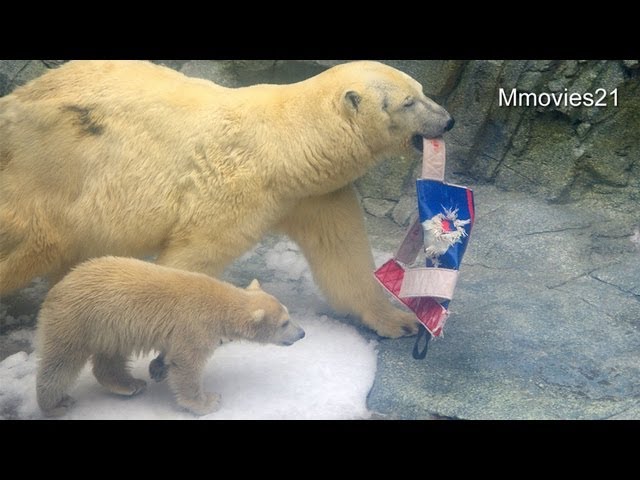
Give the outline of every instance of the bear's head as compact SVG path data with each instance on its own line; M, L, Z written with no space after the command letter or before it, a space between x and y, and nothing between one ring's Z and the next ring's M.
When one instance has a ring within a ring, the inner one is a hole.
M339 101L343 110L355 130L360 132L362 140L376 157L396 155L414 155L422 151L423 138L437 138L453 127L454 121L450 114L442 107L424 95L421 84L408 75L396 69L378 62L361 61L344 64L333 68L333 74L340 78L342 86Z
M246 332L246 338L261 343L267 343L285 346L291 345L304 337L305 333L303 329L290 319L287 308L275 298L262 290L258 281L254 279L245 290L249 295L248 305L250 318L247 319Z

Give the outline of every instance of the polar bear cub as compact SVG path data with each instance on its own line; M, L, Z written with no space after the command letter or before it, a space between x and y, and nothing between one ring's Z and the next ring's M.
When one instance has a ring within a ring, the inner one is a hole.
M48 293L39 314L37 351L39 359L36 383L38 404L46 416L63 415L75 401L66 394L89 358L93 360L93 372L98 382L113 393L130 396L144 391L147 382L131 376L126 362L132 354L144 354L153 350L166 352L164 361L168 368L168 382L179 405L196 414L207 414L219 409L219 395L203 391L202 372L208 358L223 340L243 339L280 345L290 345L304 337L304 330L290 320L287 309L274 297L264 292L256 279L245 290L205 275L166 267L131 258L103 257L85 262L74 269Z

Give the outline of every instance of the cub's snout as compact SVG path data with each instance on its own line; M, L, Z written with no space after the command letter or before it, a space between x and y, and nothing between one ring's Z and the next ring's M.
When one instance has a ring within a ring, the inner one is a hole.
M288 320L281 334L278 344L284 346L289 346L305 337L305 331L299 326L290 320Z

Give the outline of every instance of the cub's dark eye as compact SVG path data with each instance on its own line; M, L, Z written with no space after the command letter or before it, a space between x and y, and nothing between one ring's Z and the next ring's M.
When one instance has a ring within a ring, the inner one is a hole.
M290 322L288 319L287 321L286 321L282 324L282 328L287 328L289 326Z
M407 98L404 103L403 106L406 108L412 107L415 103L415 100L412 98Z

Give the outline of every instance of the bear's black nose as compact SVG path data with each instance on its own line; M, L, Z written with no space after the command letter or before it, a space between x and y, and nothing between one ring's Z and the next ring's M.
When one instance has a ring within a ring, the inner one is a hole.
M455 121L453 117L451 117L448 122L447 122L445 127L445 131L448 131L452 129L455 123Z

